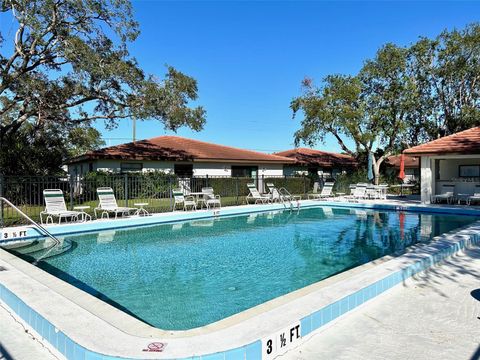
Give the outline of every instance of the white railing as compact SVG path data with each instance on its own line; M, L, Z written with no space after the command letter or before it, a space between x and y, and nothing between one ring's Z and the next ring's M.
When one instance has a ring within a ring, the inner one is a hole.
M290 208L292 211L294 207L293 200L294 202L294 198L286 188L283 187L278 190L280 198L286 209L285 201L289 202ZM300 204L298 200L297 202L297 210L301 209L300 208Z
M0 206L2 201L3 202L4 202L11 207L16 211L25 219L28 221L38 229L44 235L54 240L55 244L55 245L59 245L61 243L59 239L57 238L41 225L32 219L7 199L3 197L0 197Z

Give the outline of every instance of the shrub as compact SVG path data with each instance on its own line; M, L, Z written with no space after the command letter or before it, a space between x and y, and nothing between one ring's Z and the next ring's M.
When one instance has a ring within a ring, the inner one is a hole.
M125 189L128 191L128 198L162 198L169 197L170 185L175 186L176 182L176 176L171 174L160 171L154 171L142 173L114 174L102 171L89 172L81 181L81 194L88 199L96 199L96 189L99 187L111 187L114 191L115 195L120 198L125 198ZM125 181L127 181L127 186L125 187Z
M224 177L226 178L208 178L207 182L209 186L213 188L215 193L222 196L248 196L249 192L247 185L255 180L251 178L246 178L242 177L234 178Z
M309 177L301 176L299 177L270 177L272 178L266 177L264 179L265 187L267 183L273 183L277 189L284 188L292 194L305 194L313 185L312 181Z

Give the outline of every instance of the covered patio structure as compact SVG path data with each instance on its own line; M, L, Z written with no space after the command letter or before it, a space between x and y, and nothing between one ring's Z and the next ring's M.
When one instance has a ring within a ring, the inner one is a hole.
M412 156L416 156L420 157L420 162L421 202L425 204L431 203L434 195L443 193L445 188L451 189L454 193L454 201L465 199L477 192L480 192L480 127L475 127L470 129L448 136L405 150L404 154Z

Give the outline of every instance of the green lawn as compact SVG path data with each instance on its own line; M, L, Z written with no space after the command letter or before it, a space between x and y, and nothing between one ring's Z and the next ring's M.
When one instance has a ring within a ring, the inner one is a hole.
M136 207L134 203L147 203L150 205L143 207L148 211L152 213L168 212L171 211L172 202L170 198L160 199L147 199L138 198L134 199L129 199L127 205L124 200L117 200L119 206ZM3 218L5 226L11 226L25 224L28 222L12 209L5 205L3 214ZM34 205L20 205L19 208L35 221L40 221L40 212L44 210L44 206ZM242 205L246 204L245 196L232 196L228 197L222 197L221 200L222 206L227 206ZM86 212L93 216L94 214L94 208L99 205L97 201L78 202L74 202L74 206L91 206Z

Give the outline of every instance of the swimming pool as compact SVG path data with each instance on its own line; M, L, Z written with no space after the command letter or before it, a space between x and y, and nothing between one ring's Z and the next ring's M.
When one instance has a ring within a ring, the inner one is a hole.
M317 207L294 212L271 212L168 224L70 236L64 239L74 245L70 251L57 256L42 259L37 266L160 329L183 330L206 325L357 266L389 254L401 254L406 247L418 242L425 242L438 235L474 222L478 218L471 216L447 215L323 207ZM40 252L22 255L32 261L42 256ZM28 247L16 250L16 254L28 253Z

